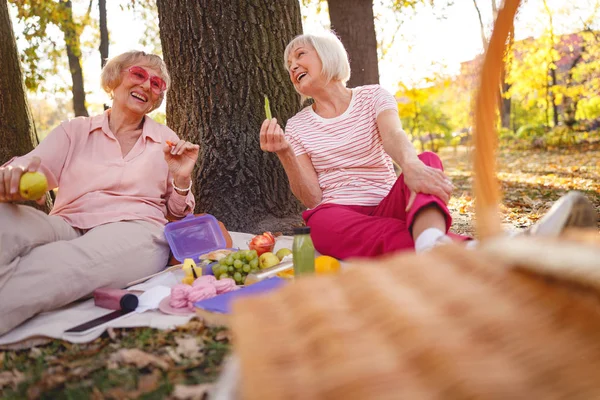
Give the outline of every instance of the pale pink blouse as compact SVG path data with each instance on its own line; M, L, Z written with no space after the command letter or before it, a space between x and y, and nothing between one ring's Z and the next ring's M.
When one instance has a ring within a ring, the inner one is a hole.
M88 229L106 223L128 220L146 220L162 225L167 223L167 210L174 216L182 217L193 211L195 202L192 191L184 197L173 190L170 175L163 151L166 140L177 142L179 138L172 130L146 116L144 122L141 136L127 155L123 158L119 142L109 128L108 111L101 115L90 117L79 117L62 123L49 134L36 148L25 156L14 158L4 165L27 166L32 156L38 156L42 161L40 169L48 178L49 189L58 188L55 204L50 214L60 216L75 228Z

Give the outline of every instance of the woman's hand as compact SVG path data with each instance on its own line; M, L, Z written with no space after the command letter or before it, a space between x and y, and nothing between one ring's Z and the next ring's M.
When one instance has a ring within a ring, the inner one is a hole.
M410 210L418 193L432 194L440 198L447 205L454 188L451 182L443 171L427 166L421 160L417 159L403 166L403 170L404 180L406 184L411 191L410 197L406 207L406 211Z
M290 149L290 144L286 139L283 131L277 122L276 118L270 119L272 120L266 119L262 124L260 132L260 146L263 151L278 153Z
M34 172L38 170L42 160L38 157L34 156L26 167L20 166L12 166L0 167L0 202L4 202L27 201L20 194L19 186L21 177L25 172ZM40 204L44 204L46 199L46 194L40 199L36 201Z
M175 185L181 188L185 188L188 187L191 181L191 174L196 163L199 153L199 145L188 142L184 140L180 140L173 145L166 144L163 150L165 161L167 162L169 170L174 179Z

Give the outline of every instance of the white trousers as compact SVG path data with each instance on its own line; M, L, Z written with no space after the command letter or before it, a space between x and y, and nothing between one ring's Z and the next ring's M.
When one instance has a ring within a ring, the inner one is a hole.
M164 235L164 227L145 221L127 221L104 224L84 232L71 226L58 216L50 216L29 206L0 203L0 334L5 333L38 313L52 310L89 295L98 287L122 288L129 282L159 271L165 267L169 254L169 247Z

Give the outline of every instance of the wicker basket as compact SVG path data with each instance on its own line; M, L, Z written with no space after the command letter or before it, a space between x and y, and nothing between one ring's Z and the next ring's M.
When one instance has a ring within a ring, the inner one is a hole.
M304 278L269 295L244 299L235 304L231 323L234 335L234 349L240 361L242 397L246 399L381 399L544 398L600 398L600 304L596 288L600 288L600 249L597 232L589 238L575 233L578 241L544 241L534 238L507 239L500 237L500 221L498 215L499 193L495 170L496 134L494 124L505 43L520 0L507 0L499 13L482 69L480 89L476 104L475 160L477 212L477 230L484 243L478 251L469 251L453 246L443 246L426 255L401 254L363 262L337 276Z

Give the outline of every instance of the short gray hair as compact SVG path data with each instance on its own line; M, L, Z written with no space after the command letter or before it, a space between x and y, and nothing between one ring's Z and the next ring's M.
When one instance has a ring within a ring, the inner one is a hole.
M309 45L315 49L322 63L322 73L328 82L332 80L339 80L345 85L350 77L350 67L347 52L339 38L332 32L327 32L317 35L309 34L305 34L297 36L288 44L284 52L284 66L289 73L288 59L290 55L297 47Z
M121 84L122 78L121 72L125 69L133 66L139 63L143 63L149 67L160 71L161 78L166 82L166 88L155 103L151 111L156 109L160 106L171 83L170 77L165 63L159 56L141 51L128 51L112 58L106 64L102 70L101 75L101 86L112 98L114 90Z

